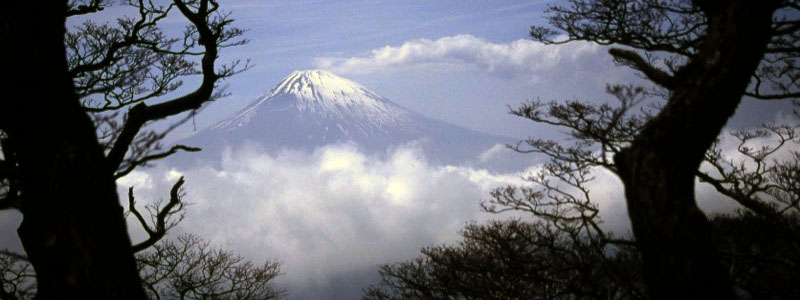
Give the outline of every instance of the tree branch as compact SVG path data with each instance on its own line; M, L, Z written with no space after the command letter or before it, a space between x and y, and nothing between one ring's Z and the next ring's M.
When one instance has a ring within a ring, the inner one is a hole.
M167 151L160 153L156 154L148 155L140 159L130 163L124 170L118 172L114 175L116 179L123 177L127 175L131 172L137 167L145 164L150 161L157 160L167 157L176 153L179 151L193 152L197 152L201 151L201 148L193 147L182 145L174 145Z
M183 205L180 194L180 189L184 183L184 178L182 176L173 186L170 193L170 200L164 207L160 208L156 207L155 225L152 229L135 207L135 203L133 195L133 188L129 188L129 209L135 216L144 229L148 234L148 239L131 247L134 253L147 249L155 244L164 237L167 231L171 228L172 224L168 224L168 218L183 209Z
M226 22L222 21L214 25L217 32L215 33L208 21L208 2L213 0L201 0L200 7L196 13L191 11L185 2L174 0L174 3L185 17L193 23L199 35L198 43L206 49L201 61L201 68L203 76L202 83L195 91L181 97L161 103L149 106L144 103L137 104L129 111L127 120L113 147L109 152L106 159L109 169L113 171L119 167L125 156L132 141L145 123L175 115L183 112L198 109L206 102L212 100L213 90L217 81L221 78L214 70L214 64L218 54L217 42L220 37L221 31Z
M618 48L613 48L609 50L609 54L613 56L615 60L631 67L641 72L649 79L653 82L665 88L670 89L674 88L675 85L673 77L667 73L653 66L635 52Z
M775 220L782 220L783 218L775 209L755 199L753 199L744 195L733 191L724 187L720 181L703 172L698 170L696 176L703 182L707 183L716 189L716 191L732 199L744 207L760 215L771 218Z
M128 194L128 202L129 212L132 213L148 235L152 235L154 232L141 214L138 210L135 205L135 199L133 189L133 187L129 187Z
M795 99L800 98L800 92L792 93L770 94L764 94L757 92L745 92L744 95L760 100L780 100Z
M82 65L77 65L70 69L69 73L71 77L75 78L78 74L100 70L107 67L120 58L114 55L120 50L141 43L145 45L152 46L152 42L142 40L139 34L145 28L154 26L162 19L166 18L172 6L170 6L148 21L148 13L152 13L152 11L144 11L144 5L143 0L139 0L140 4L140 19L134 23L129 32L123 37L121 41L113 43L108 46L103 59L98 62Z
M93 0L87 5L76 5L76 3L72 2L68 5L68 8L65 16L69 17L99 12L104 9L103 4L104 0Z
M0 255L6 256L9 257L26 262L30 260L28 258L26 255L7 249L4 249L0 250ZM4 274L0 274L1 277Z

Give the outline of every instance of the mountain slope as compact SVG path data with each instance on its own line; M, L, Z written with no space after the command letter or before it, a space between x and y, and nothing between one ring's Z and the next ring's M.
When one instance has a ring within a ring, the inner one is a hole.
M411 124L411 114L382 97L358 84L325 71L314 70L310 71L295 71L265 94L257 98L249 105L233 116L217 124L214 128L226 131L232 131L249 123L253 116L259 114L295 110L290 113L312 116L322 119L334 120L345 123L337 127L346 135L357 135L365 137L371 134L379 134L386 129L406 127ZM357 129L352 133L345 129Z
M426 117L410 111L352 81L326 71L311 70L307 71L295 71L263 95L258 97L243 109L213 126L178 143L197 146L205 149L201 155L191 155L194 160L217 160L226 147L235 147L248 143L254 143L269 151L274 151L284 148L312 150L330 143L355 142L362 151L370 153L386 153L387 149L407 143L415 143L423 149L429 160L435 163L458 164L480 164L479 156L497 144L512 143L513 139L485 134Z

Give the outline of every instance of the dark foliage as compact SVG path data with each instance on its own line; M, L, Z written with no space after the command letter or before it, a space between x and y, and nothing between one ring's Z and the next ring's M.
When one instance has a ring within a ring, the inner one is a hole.
M220 50L245 43L241 37L244 31L231 26L232 20L216 0L178 0L159 3L137 0L115 2L100 0L72 0L43 3L12 2L2 11L0 50L5 59L3 89L8 92L0 105L0 209L18 209L24 216L19 232L26 254L8 253L2 292L33 290L28 280L30 268L17 260L24 257L35 270L38 298L142 299L144 294L136 269L133 253L156 244L170 227L169 217L182 215L182 203L176 194L184 180L177 181L167 204L152 207L153 224L146 223L135 208L132 188L129 197L131 211L149 234L149 239L131 248L114 181L136 168L180 151L196 151L200 149L181 145L164 150L159 142L187 116L160 130L147 129L147 124L182 114L190 116L207 103L224 95L217 88L218 82L248 68L246 62L218 63ZM134 15L121 17L114 23L99 24L89 20L65 32L65 18L102 12L110 5L125 5L134 8ZM169 15L179 16L187 23L184 32L174 37L166 35L158 25ZM198 76L201 80L192 92L177 94L186 76Z
M628 245L607 251L598 241L574 236L542 222L525 222L517 220L491 222L486 225L471 224L464 228L461 234L464 239L456 246L437 246L422 249L422 256L410 261L381 266L382 282L365 290L365 299L582 299L587 298L636 299L643 295L642 286L637 274L638 258Z
M621 287L605 294L590 291L577 274L569 291L560 295L547 294L549 280L556 280L566 269L587 276L597 271L568 264L552 266L540 262L538 271L551 276L527 284L539 289L515 296L534 298L678 299L787 298L797 297L791 283L797 279L798 203L798 124L767 124L759 129L736 132L726 139L740 142L733 154L720 146L719 134L744 95L763 100L794 100L797 106L799 68L794 58L798 55L800 32L797 1L741 1L571 0L567 6L553 6L548 10L551 27L531 27L532 38L548 45L584 41L613 46L609 52L618 63L637 71L654 86L646 88L610 84L607 92L619 100L619 105L594 104L578 101L531 102L511 111L514 115L567 130L571 139L561 142L531 138L514 146L517 151L544 154L552 160L527 177L532 185L497 189L483 206L488 212L521 211L532 214L535 236L551 234L567 237L557 247L569 249L575 245L590 245L585 261L609 274L636 274L631 277L605 275L606 288ZM367 298L392 299L409 295L423 299L499 299L494 289L471 295L432 273L439 268L452 268L446 272L463 274L496 268L489 258L480 267L466 263L441 264L449 259L485 255L499 243L492 240L477 242L465 235L465 241L455 247L427 248L418 260L382 267L383 282L367 290ZM597 205L591 201L587 185L600 167L621 177L635 236L629 240L614 238L613 233L602 231ZM696 206L695 183L707 184L742 207L740 213L708 219ZM448 292L436 295L419 292L432 286ZM563 260L562 254L551 254L545 260ZM647 99L654 95L667 101ZM566 38L553 39L564 33ZM430 249L451 249L437 252Z
M161 240L136 255L137 264L148 299L223 299L262 300L282 298L286 293L274 286L273 279L280 275L279 262L267 261L263 264L257 265L228 251L211 247L199 237L194 235L182 235L173 240ZM10 253L0 253L0 271L3 277L0 281L0 299L17 300L35 299L36 289L35 273L26 258Z
M174 241L163 241L137 255L137 260L146 292L150 299L197 299L264 300L281 298L285 293L273 286L272 280L279 275L279 263L268 261L261 265L256 265L228 251L211 248L208 243L193 235L181 235Z
M734 290L713 242L712 227L704 213L698 208L694 197L696 174L726 122L734 113L743 96L747 95L764 100L795 99L798 95L798 67L796 63L800 22L797 18L798 2L777 0L768 1L638 0L571 0L568 6L555 6L548 9L551 28L532 27L531 34L535 39L545 43L566 43L572 41L585 41L614 46L609 52L619 64L630 67L654 84L653 90L666 100L613 156L615 171L624 184L626 201L634 235L644 262L644 275L653 299L696 298L735 298ZM559 31L568 35L565 40L552 40Z

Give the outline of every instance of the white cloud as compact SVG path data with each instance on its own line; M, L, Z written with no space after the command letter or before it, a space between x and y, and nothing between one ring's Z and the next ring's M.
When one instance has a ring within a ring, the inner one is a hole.
M459 230L470 220L479 220L492 217L480 211L479 201L486 198L492 188L512 184L524 184L516 174L499 174L462 167L430 165L418 149L412 146L400 147L384 159L363 154L351 145L332 145L320 148L311 153L289 150L273 155L250 149L228 151L224 156L220 167L200 167L186 170L164 169L150 169L150 176L139 176L137 180L156 184L136 189L138 199L157 199L166 196L176 177L182 175L186 178L186 200L192 204L178 230L196 233L216 244L236 251L253 260L271 257L284 261L285 282L290 286L325 285L334 274L376 269L377 265L414 257L422 246L456 241Z
M800 139L796 138L787 141L780 147L780 137L773 133L749 140L743 144L734 134L739 130L724 129L719 136L719 148L724 161L734 164L738 167L744 168L745 172L752 172L765 166L758 166L755 160L740 152L740 147L745 147L754 152L768 149L773 152L762 162L768 166L795 161L794 153L800 149ZM730 212L741 207L734 201L716 192L715 188L709 184L698 180L696 184L698 192L699 206L707 212ZM796 118L783 114L777 114L771 122L765 122L775 126L789 126L798 129L800 124ZM704 162L699 168L716 178L720 178L719 172L709 164ZM757 126L752 126L743 130L751 132L764 128ZM729 171L729 166L722 164ZM779 145L779 149L775 150Z
M502 153L505 153L511 151L506 145L502 144L496 144L479 155L478 158L481 163L484 163L490 160L498 155Z
M186 218L176 230L196 233L215 244L244 255L250 260L259 261L268 257L283 261L284 276L279 280L296 296L314 289L322 294L338 276L376 270L378 264L395 262L416 256L421 247L435 244L455 242L458 238L457 232L470 220L484 221L496 217L526 216L521 214L489 215L480 211L479 200L488 198L490 190L498 186L527 184L518 174L503 174L457 166L438 166L428 163L419 149L413 146L398 147L385 158L363 154L353 145L328 145L311 152L288 150L272 155L248 148L225 152L220 167L206 166L183 170L157 168L136 174L128 181L146 183L135 190L141 206L149 199L164 198L177 177L182 175L187 179L185 201L190 202ZM595 179L589 186L592 200L598 204L605 227L625 236L629 226L622 185L612 172L597 168L593 172ZM702 208L730 208L729 200L722 199L710 188L700 185L697 192ZM134 241L144 237L134 230ZM349 282L361 286L370 282ZM538 166L531 166L528 171L536 171Z
M372 50L368 55L348 58L336 57L323 57L316 60L317 67L345 74L367 73L418 66L433 66L440 69L449 65L473 66L500 77L519 77L534 81L553 76L548 72L555 71L562 72L564 68L578 70L577 65L581 68L597 63L599 57L601 62L611 62L603 47L591 43L577 42L561 45L547 45L527 39L522 39L507 43L493 43L471 35L445 36L436 40L422 39L409 41L399 46L386 46Z
M545 101L575 99L595 103L615 101L606 91L607 84L633 84L649 86L647 82L637 76L631 69L614 64L605 46L584 42L573 42L561 45L547 45L528 39L498 42L466 34L430 39L413 39L400 43L355 52L315 58L315 67L328 70L355 80L412 110L476 130L514 137L528 136L531 132L530 123L518 118L509 116L507 106L517 107L520 102L536 99ZM551 136L555 130L547 129L535 134Z
M153 181L150 175L146 171L134 170L132 172L116 181L118 186L122 187L126 189L129 187L134 187L138 189L153 189Z
M172 182L176 181L181 177L184 175L179 171L172 169L165 174L165 180Z
M629 233L630 227L630 221L627 214L627 207L624 196L624 188L620 179L612 172L604 168L596 167L591 169L594 179L587 186L592 201L597 204L603 222L602 227L613 232L618 236L625 236Z

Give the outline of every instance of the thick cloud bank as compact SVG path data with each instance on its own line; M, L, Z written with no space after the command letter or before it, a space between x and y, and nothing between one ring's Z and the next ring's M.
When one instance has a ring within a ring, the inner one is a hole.
M141 202L165 197L173 183L182 175L187 181L184 200L190 203L186 218L175 231L196 233L218 246L237 252L256 262L271 258L282 261L284 275L279 279L281 285L289 290L292 299L358 298L362 287L375 281L377 265L404 260L416 256L421 247L457 241L458 231L470 220L484 221L489 218L505 218L513 215L492 216L480 211L479 201L486 198L493 187L527 184L519 174L501 174L459 166L439 166L428 163L419 148L408 145L397 148L382 156L365 155L350 143L322 147L310 152L287 150L272 155L253 148L227 150L220 159L222 163L183 170L160 168L136 171L117 182L121 191L132 185ZM593 201L598 204L605 227L625 236L629 226L620 180L608 170L596 169L592 171L595 179L588 187ZM698 183L697 194L701 207L708 211L729 211L737 206L720 196L708 185ZM736 144L723 135L723 149L731 158L742 159L735 154ZM480 157L490 157L502 148L486 150ZM134 239L143 239L142 234L134 231ZM531 166L527 171L535 172L538 166ZM766 141L754 141L758 146Z
M292 294L300 297L309 288L328 289L337 276L368 271L374 273L378 264L401 260L415 256L420 248L428 245L455 241L459 230L469 221L491 217L480 212L479 203L493 187L524 183L517 174L499 174L462 167L429 165L418 149L410 146L398 148L384 157L366 156L350 144L321 147L312 153L286 150L274 156L250 149L225 152L221 167L199 167L188 170L156 169L133 173L119 182L121 189L133 184L138 199L156 199L165 197L172 183L181 175L187 180L185 201L192 203L178 230L197 233L217 245L233 250L257 261L270 257L283 261L284 279ZM361 291L357 285L353 291Z

